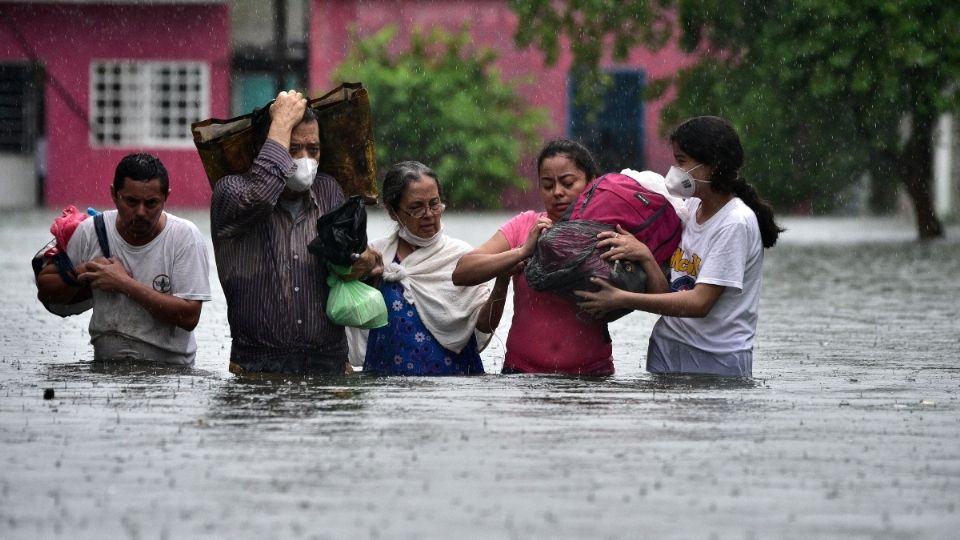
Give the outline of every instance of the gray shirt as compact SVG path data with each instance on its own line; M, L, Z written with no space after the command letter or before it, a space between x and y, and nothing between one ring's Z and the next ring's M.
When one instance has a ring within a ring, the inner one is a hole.
M303 209L295 218L278 204L287 176L295 166L287 150L281 145L268 139L247 174L227 176L218 181L213 194L211 213L211 225L218 273L228 305L228 318L233 340L230 360L252 371L278 371L269 366L288 357L306 355L312 358L343 363L348 355L344 328L331 323L324 312L328 291L325 268L306 248L315 236L317 218L344 202L342 190L332 177L319 173L304 202Z
M104 211L104 219L111 255L120 259L124 267L135 279L159 292L190 300L209 301L211 297L206 245L202 235L193 223L168 213L164 229L153 239L143 246L133 246L123 240L116 228L117 210ZM148 344L159 349L164 358L152 358L177 363L190 363L197 348L194 332L157 320L142 306L125 295L93 288L93 311L89 328L92 342L96 348L102 336L119 336ZM72 261L83 262L103 256L94 228L94 219L85 219L77 228L68 245L67 252Z

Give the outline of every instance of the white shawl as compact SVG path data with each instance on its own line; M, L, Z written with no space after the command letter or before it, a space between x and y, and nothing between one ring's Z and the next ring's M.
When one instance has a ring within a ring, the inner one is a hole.
M394 282L400 282L404 289L404 297L407 302L416 306L420 318L436 340L446 349L458 353L465 347L474 332L481 308L489 297L491 291L487 284L472 286L457 286L452 283L452 273L461 256L474 249L462 240L452 238L441 232L441 238L432 246L417 249L398 264L394 262L398 245L398 236L395 231L392 235L372 241L372 246L382 253L384 264L383 280ZM362 366L365 356L368 331L347 327L351 365ZM478 345L482 350L491 336L478 332Z

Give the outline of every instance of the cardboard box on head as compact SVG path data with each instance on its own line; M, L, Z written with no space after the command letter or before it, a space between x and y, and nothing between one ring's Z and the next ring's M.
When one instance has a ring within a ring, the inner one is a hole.
M321 152L319 171L328 174L337 180L347 197L360 195L366 204L375 204L378 195L375 150L372 121L368 94L360 82L343 84L319 98L308 101L308 106L316 112L320 128ZM250 113L227 120L209 119L193 123L191 129L200 158L212 189L220 178L230 174L242 174L250 168L259 149L258 144L265 136L269 126L269 108L273 101Z

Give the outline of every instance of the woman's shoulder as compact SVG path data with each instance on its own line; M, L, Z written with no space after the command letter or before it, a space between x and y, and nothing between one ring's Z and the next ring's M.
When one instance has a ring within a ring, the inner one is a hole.
M499 230L506 238L511 247L515 247L521 243L528 233L531 227L535 224L540 213L529 210L515 216L502 225Z
M733 241L738 242L743 241L754 244L760 242L760 237L758 221L755 212L739 198L734 198L724 209L723 215L714 228L713 237L717 239L726 238L721 242L728 242Z
M735 196L726 220L748 226L757 226L757 221L756 214L743 200Z
M395 231L389 234L371 241L369 243L373 248L382 253L390 244L396 242L397 237L397 233Z
M446 235L446 249L457 252L466 253L472 251L473 247L467 242L461 239Z
M543 212L540 212L532 210L527 210L513 217L506 222L502 227L524 225L532 225Z

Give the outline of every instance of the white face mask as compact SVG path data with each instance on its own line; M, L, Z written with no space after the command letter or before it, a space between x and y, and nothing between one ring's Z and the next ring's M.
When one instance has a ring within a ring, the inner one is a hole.
M429 247L435 244L440 240L443 228L441 224L440 228L434 235L429 238L422 238L413 234L402 222L398 221L399 228L398 233L399 237L412 245L420 248Z
M319 165L318 161L312 158L306 157L293 160L296 165L296 169L286 180L286 187L294 192L301 192L305 191L311 187L314 181Z
M686 171L676 166L671 166L665 178L665 184L668 191L671 195L685 199L692 197L695 191L695 182L708 183L710 181L697 180L688 173L702 166L702 164L699 164Z

